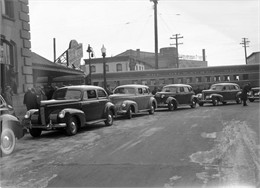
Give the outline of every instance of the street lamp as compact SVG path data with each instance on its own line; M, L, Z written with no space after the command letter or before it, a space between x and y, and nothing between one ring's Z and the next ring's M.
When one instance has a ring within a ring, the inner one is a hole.
M106 63L105 59L106 55L106 47L105 49L104 44L101 49L101 51L103 58L103 70L104 84L104 88L107 92L106 74Z
M89 54L89 85L93 84L92 83L91 72L91 57L93 57L93 51L92 46L91 48L89 44L88 47L87 51Z

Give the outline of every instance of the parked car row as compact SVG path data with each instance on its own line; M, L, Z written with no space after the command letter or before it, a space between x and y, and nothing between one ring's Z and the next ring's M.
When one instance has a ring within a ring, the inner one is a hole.
M201 107L206 103L212 103L213 105L226 104L227 102L234 101L239 105L241 102L241 90L238 84L230 83L218 83L211 86L209 90L203 90L201 94L196 95L190 85L184 84L170 84L163 87L161 91L153 95L148 86L135 84L118 86L114 91L112 95L108 96L107 92L102 88L98 86L83 85L77 86L68 86L57 89L50 100L41 101L40 109L32 109L26 112L24 119L25 125L32 137L39 137L43 131L64 129L69 136L77 134L79 128L89 124L104 122L106 126L111 126L115 118L119 115L125 116L130 120L135 113L146 112L150 114L154 114L156 108L167 108L170 112L184 105L195 108L198 103ZM10 114L12 107L8 106L2 97L0 97L1 101L1 151L8 155L14 150L15 144L15 140L21 138L24 134L24 128L16 117ZM252 101L259 98L259 88L252 89L249 95L249 100Z

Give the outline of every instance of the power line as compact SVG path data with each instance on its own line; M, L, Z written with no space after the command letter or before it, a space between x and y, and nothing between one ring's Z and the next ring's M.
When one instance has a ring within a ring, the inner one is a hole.
M183 37L179 37L177 36L181 34L175 34L175 37L171 37L170 39L175 39L176 41L176 43L174 44L169 44L172 45L176 45L177 55L177 68L179 68L179 60L178 49L178 45L182 44L184 43L178 43L178 39L184 38Z

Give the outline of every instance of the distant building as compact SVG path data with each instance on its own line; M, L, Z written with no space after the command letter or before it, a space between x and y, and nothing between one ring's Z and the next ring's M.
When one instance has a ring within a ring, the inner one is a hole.
M135 71L139 71L149 69L153 68L152 67L144 62L136 58L129 56L117 56L113 57L107 57L105 58L106 64L106 72L116 72ZM81 68L86 72L84 73L89 74L89 62L91 65L91 73L103 73L103 58L96 58L94 59L84 59L85 63L86 64L82 67L81 65Z
M175 47L166 47L160 49L160 53L158 55L158 63L159 69L172 68L176 68L177 66L177 51ZM147 52L140 51L140 48L135 51L131 49L117 55L116 57L121 56L131 56L137 58L142 61L151 66L150 70L155 68L155 53ZM205 59L205 57L197 58L199 56L182 55L181 57L179 54L179 68L203 67L207 67L207 61L203 60L199 60L201 59Z
M254 52L249 56L247 58L247 64L260 64L260 52Z

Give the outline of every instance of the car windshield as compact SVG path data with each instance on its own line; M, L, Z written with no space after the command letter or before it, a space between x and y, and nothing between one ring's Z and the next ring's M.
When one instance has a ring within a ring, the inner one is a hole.
M114 90L114 94L135 94L135 89L134 88L124 87L119 87L121 88L117 88Z
M81 91L79 90L72 90L64 89L60 89L56 91L53 96L53 99L60 100L67 100L74 99L79 100L81 97Z
M168 92L177 93L177 87L164 87L162 90L162 92Z
M209 88L212 90L222 91L223 86L219 85L213 85Z

